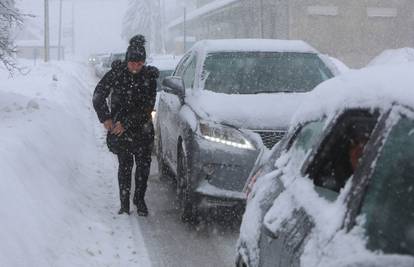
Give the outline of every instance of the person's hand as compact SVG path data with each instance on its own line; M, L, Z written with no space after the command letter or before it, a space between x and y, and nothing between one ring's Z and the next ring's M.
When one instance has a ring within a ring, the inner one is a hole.
M109 119L104 122L104 126L107 131L111 131L113 127L113 124L112 119Z
M116 122L113 128L112 127L111 133L115 135L120 136L125 132L125 130L121 123L120 122Z

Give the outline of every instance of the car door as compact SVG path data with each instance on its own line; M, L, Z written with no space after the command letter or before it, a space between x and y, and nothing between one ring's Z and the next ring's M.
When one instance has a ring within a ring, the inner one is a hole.
M353 175L353 169L351 170L350 161L348 150L351 144L347 142L351 137L351 133L359 132L369 139L378 121L379 113L365 110L349 110L340 113L331 119L326 128L320 136L319 142L315 142L311 149L306 149L309 142L306 137L306 133L299 133L298 139L293 146L292 155L294 159L298 157L294 157L295 153L299 155L305 153L309 157L301 157L297 160L291 161L289 175L293 173L297 173L297 179L309 179L313 182L315 192L320 196L322 201L327 202L331 202L335 201L340 191L343 187L348 179ZM271 251L275 254L273 261L277 262L278 266L299 266L301 257L306 241L314 226L313 218L299 205L292 213L282 224L277 233L273 233L274 241L274 247ZM301 192L293 191L292 200L300 204ZM357 170L361 167L357 166Z
M159 135L158 137L161 145L162 157L168 164L171 168L174 167L171 161L173 151L171 149L176 141L171 135L173 134L172 127L174 115L173 116L172 112L178 112L178 110L181 106L181 103L179 97L171 93L169 93L163 90L160 94L157 113L157 126L159 130ZM186 54L177 66L173 76L178 76L182 73L191 54Z
M282 230L275 232L269 229L265 221L264 223L260 240L260 247L261 251L260 260L260 266L272 267L279 266L296 266L295 255L299 250L305 238L312 227L312 222L303 210L295 210L289 218L282 222ZM325 118L318 121L310 122L299 129L297 133L292 137L286 153L289 153L289 161L286 165L292 170L296 170L299 176L301 167L307 158L318 145L323 134L323 130L326 122Z
M414 132L414 113L401 107L395 107L388 116L381 121L373 139L369 144L366 156L362 159L360 172L356 174L356 183L352 190L348 205L348 217L346 226L349 231L356 223L358 216L363 215L364 219L363 227L367 241L367 249L374 251L381 251L386 254L414 255L414 236L411 234L414 228L414 196L413 192L414 184L413 180L414 164L412 160L414 156L414 141L412 137Z
M166 105L167 109L165 114L167 118L163 125L166 130L167 135L163 142L163 147L166 159L170 166L172 170L176 172L177 160L177 142L181 133L183 132L183 128L185 127L185 123L179 115L182 108L185 103L182 103L180 99L175 95L170 94L166 93L166 95L171 95L167 98ZM182 77L186 91L191 88L194 84L195 76L195 72L196 62L197 58L194 53L189 53L182 65L177 68L177 72L173 75L175 76Z

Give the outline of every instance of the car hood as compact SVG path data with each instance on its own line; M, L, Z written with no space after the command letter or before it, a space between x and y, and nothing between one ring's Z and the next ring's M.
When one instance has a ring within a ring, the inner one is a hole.
M288 128L292 116L301 104L306 94L307 93L268 93L264 94L232 95L212 92L205 90L196 90L195 92L187 91L186 98L186 102L197 114L200 118L220 123L228 124L239 128L250 129L284 129Z

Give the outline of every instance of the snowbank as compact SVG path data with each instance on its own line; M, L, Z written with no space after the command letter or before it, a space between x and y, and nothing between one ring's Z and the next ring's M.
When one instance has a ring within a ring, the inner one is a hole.
M0 215L0 266L100 266L109 265L126 266L139 262L144 266L149 265L144 246L134 253L126 248L116 249L116 246L133 246L126 233L112 228L117 227L131 228L132 218L113 218L117 203L116 189L111 181L115 181L114 161L104 149L102 140L98 144L95 131L99 135L97 120L91 109L91 90L95 81L86 66L72 63L53 63L39 65L26 76L18 75L14 78L6 79L3 72L1 77L2 85L0 89L0 118L2 123L0 137ZM136 238L142 240L138 229ZM109 203L113 203L113 207L105 207Z

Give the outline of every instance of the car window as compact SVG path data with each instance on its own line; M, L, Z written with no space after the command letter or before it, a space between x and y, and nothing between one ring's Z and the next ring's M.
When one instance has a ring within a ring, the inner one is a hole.
M205 60L202 73L204 89L220 93L235 94L249 94L266 93L289 92L303 92L310 91L320 83L334 76L317 54L309 53L279 52L217 52L208 54Z
M182 76L183 78L184 84L186 88L186 89L195 87L194 86L195 75L196 65L196 57L192 57L189 62L184 71Z
M322 133L326 120L325 118L318 121L309 122L299 129L297 134L293 137L294 139L288 149L291 156L291 162L295 165L294 168L300 170L301 166L305 159L308 154L319 139Z
M374 112L359 110L344 111L344 113L333 121L329 131L317 150L316 154L306 168L305 172L314 183L316 187L316 191L322 196L329 200L334 200L347 181L353 174L358 165L360 159L363 153L365 145L368 141L378 120L379 114Z
M187 54L189 55L184 56L181 60L177 66L177 68L175 72L174 71L174 76L178 76L182 77L182 75L188 60L191 55L192 54Z
M413 177L414 173L414 122L406 118L402 118L394 127L386 140L377 160L371 177L371 181L362 205L362 214L364 214L366 219L365 227L368 238L368 247L373 250L381 250L386 253L407 254L414 255L414 181Z

